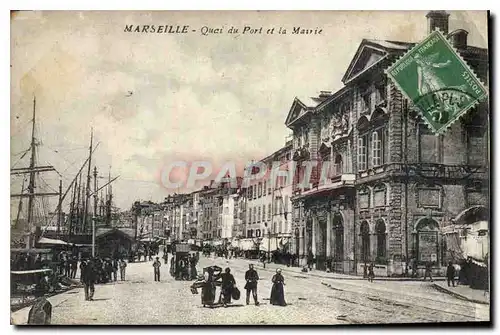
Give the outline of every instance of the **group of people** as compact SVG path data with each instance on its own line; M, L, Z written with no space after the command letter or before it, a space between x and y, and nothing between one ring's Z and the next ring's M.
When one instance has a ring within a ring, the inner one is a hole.
M201 299L203 306L213 306L215 301L216 291L217 286L221 287L218 303L226 307L231 303L232 299L239 299L240 293L236 286L236 281L228 266L222 274L222 269L216 266L212 266L207 268L200 286L202 288ZM258 287L259 275L251 263L245 274L245 279L246 283L244 287L246 291L246 304L249 305L250 301L250 296L252 295L255 305L259 305L257 289ZM281 269L277 269L276 273L272 278L273 285L271 290L270 299L270 303L273 305L286 306L284 295L284 288L285 282ZM195 282L194 287L198 287Z
M126 271L127 263L123 258L117 259L118 258L110 259L103 259L96 257L97 258L83 259L80 264L80 268L81 272L80 279L84 285L85 295L85 300L92 301L95 290L95 284L102 283L106 283L112 281L117 281L117 276L118 268L120 271L120 280L124 282Z
M93 259L93 271L95 271L95 279L96 283L107 283L113 281L117 281L118 274L118 270L120 270L120 277L122 281L125 280L125 269L127 265L126 261L121 258L103 258L97 257ZM80 268L83 275L83 269L86 261L81 261Z

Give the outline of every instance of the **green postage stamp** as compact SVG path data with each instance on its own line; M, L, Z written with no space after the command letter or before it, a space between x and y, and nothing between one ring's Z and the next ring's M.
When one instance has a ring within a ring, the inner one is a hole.
M456 52L442 34L438 31L434 31L428 37L393 64L386 72L403 94L415 104L420 110L424 120L437 135L445 132L447 128L463 114L487 96L487 91L468 66Z

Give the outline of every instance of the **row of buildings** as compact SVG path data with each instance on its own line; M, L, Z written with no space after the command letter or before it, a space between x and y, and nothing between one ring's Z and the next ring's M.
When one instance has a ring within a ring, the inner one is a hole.
M236 237L259 242L264 250L268 248L286 247L290 252L303 256L311 253L317 258L316 268L346 273L362 273L364 263L373 262L379 275L404 274L411 259L422 265L431 261L438 270L451 257L455 257L470 230L465 225L489 220L489 107L488 102L481 103L452 125L444 135L435 136L419 118L419 113L386 76L383 71L416 44L408 42L363 39L342 79L344 86L336 92L323 91L319 96L305 99L295 98L284 124L293 132L293 138L281 149L260 161L268 165L277 160L283 167L294 161L293 181L283 177L273 185L266 179L257 181L245 187L232 188L226 184L212 185L191 194L169 196L162 206L165 211L164 222L173 236L185 239L224 240ZM438 28L446 35L456 49L484 83L488 85L488 50L467 45L467 31L460 29L449 32L449 14L442 11L431 11L426 15L429 33ZM305 162L313 163L310 183L303 187L301 178L308 173ZM330 161L325 177L320 165ZM448 228L450 224L466 228L459 231Z

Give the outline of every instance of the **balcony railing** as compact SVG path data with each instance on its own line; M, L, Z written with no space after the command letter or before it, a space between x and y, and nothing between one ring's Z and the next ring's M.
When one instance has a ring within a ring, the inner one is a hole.
M487 172L487 168L483 166L465 165L449 165L434 163L411 163L407 164L401 163L392 163L384 166L384 170L395 176L417 176L427 178L459 179L466 179L474 176L479 177Z
M324 182L320 180L312 183L310 188L301 189L300 183L294 185L294 196L302 195L306 195L310 193L313 193L317 191L338 189L346 187L353 187L355 183L356 179L356 175L353 173L345 173L338 175L328 179Z
M296 149L293 155L293 160L295 161L306 160L310 158L310 154L308 149L307 146L303 146Z

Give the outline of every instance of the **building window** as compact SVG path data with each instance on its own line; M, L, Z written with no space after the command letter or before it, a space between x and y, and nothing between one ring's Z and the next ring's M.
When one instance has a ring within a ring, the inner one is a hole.
M337 154L334 159L333 174L334 176L338 176L342 174L343 172L343 165L342 156L339 154Z
M257 222L259 222L260 224L261 218L261 209L259 205L258 209Z
M266 217L265 211L266 207L265 205L262 205L262 221L265 221Z
M359 205L360 209L365 209L370 207L370 189L366 187L363 187L359 192Z
M387 98L387 87L386 82L381 82L376 85L377 95L377 103L379 103L386 100Z
M252 223L254 223L255 225L256 221L256 209L255 206L252 210Z
M272 187L272 182L270 181L268 185L268 195L271 195L272 191L271 185Z
M263 182L262 195L265 196L266 194L266 188L267 190L266 185L266 181Z
M255 236L256 234L256 237L261 237L261 230L260 229L256 229L255 234L256 232Z
M267 211L268 215L268 220L271 219L272 212L271 208L271 204L268 204L268 213Z
M253 238L253 230L251 229L247 231L247 236L251 238L252 236Z
M333 219L332 230L333 228L334 244L334 257L333 257L335 261L342 261L344 257L343 255L344 241L344 229L341 215L339 214L335 214Z
M258 184L258 197L260 198L262 195L262 184L260 181Z
M372 93L371 89L367 89L361 93L362 100L363 104L363 109L362 113L369 113L371 108L372 100Z
M376 186L375 186L373 190L374 207L382 207L387 205L387 188L385 184L380 184Z
M382 165L384 162L383 143L384 143L383 139L384 135L383 129L375 130L372 134L372 166L375 167Z
M438 163L438 151L439 137L437 136L425 125L419 124L419 159L421 163Z
M417 203L418 207L423 208L434 208L438 209L441 208L442 200L442 188L437 185L417 185Z
M287 196L285 196L285 200L284 204L285 208L285 213L288 213L288 210L289 206L288 208L289 197Z
M361 261L364 262L368 262L370 259L370 243L369 226L367 221L363 221L361 224L360 230L361 234Z
M467 185L465 189L466 197L466 207L470 207L478 205L481 205L486 206L488 202L487 192L483 191L483 187L481 183L476 182L470 185Z
M366 136L358 138L358 171L363 171L367 169L367 137Z
M386 262L386 228L385 224L383 220L379 219L376 224L375 231L376 229L377 245L377 263L380 264L385 264Z
M487 143L485 137L485 128L480 126L469 126L466 128L467 140L467 164L472 165L477 165L481 166L485 165L486 161L485 148L487 147Z

